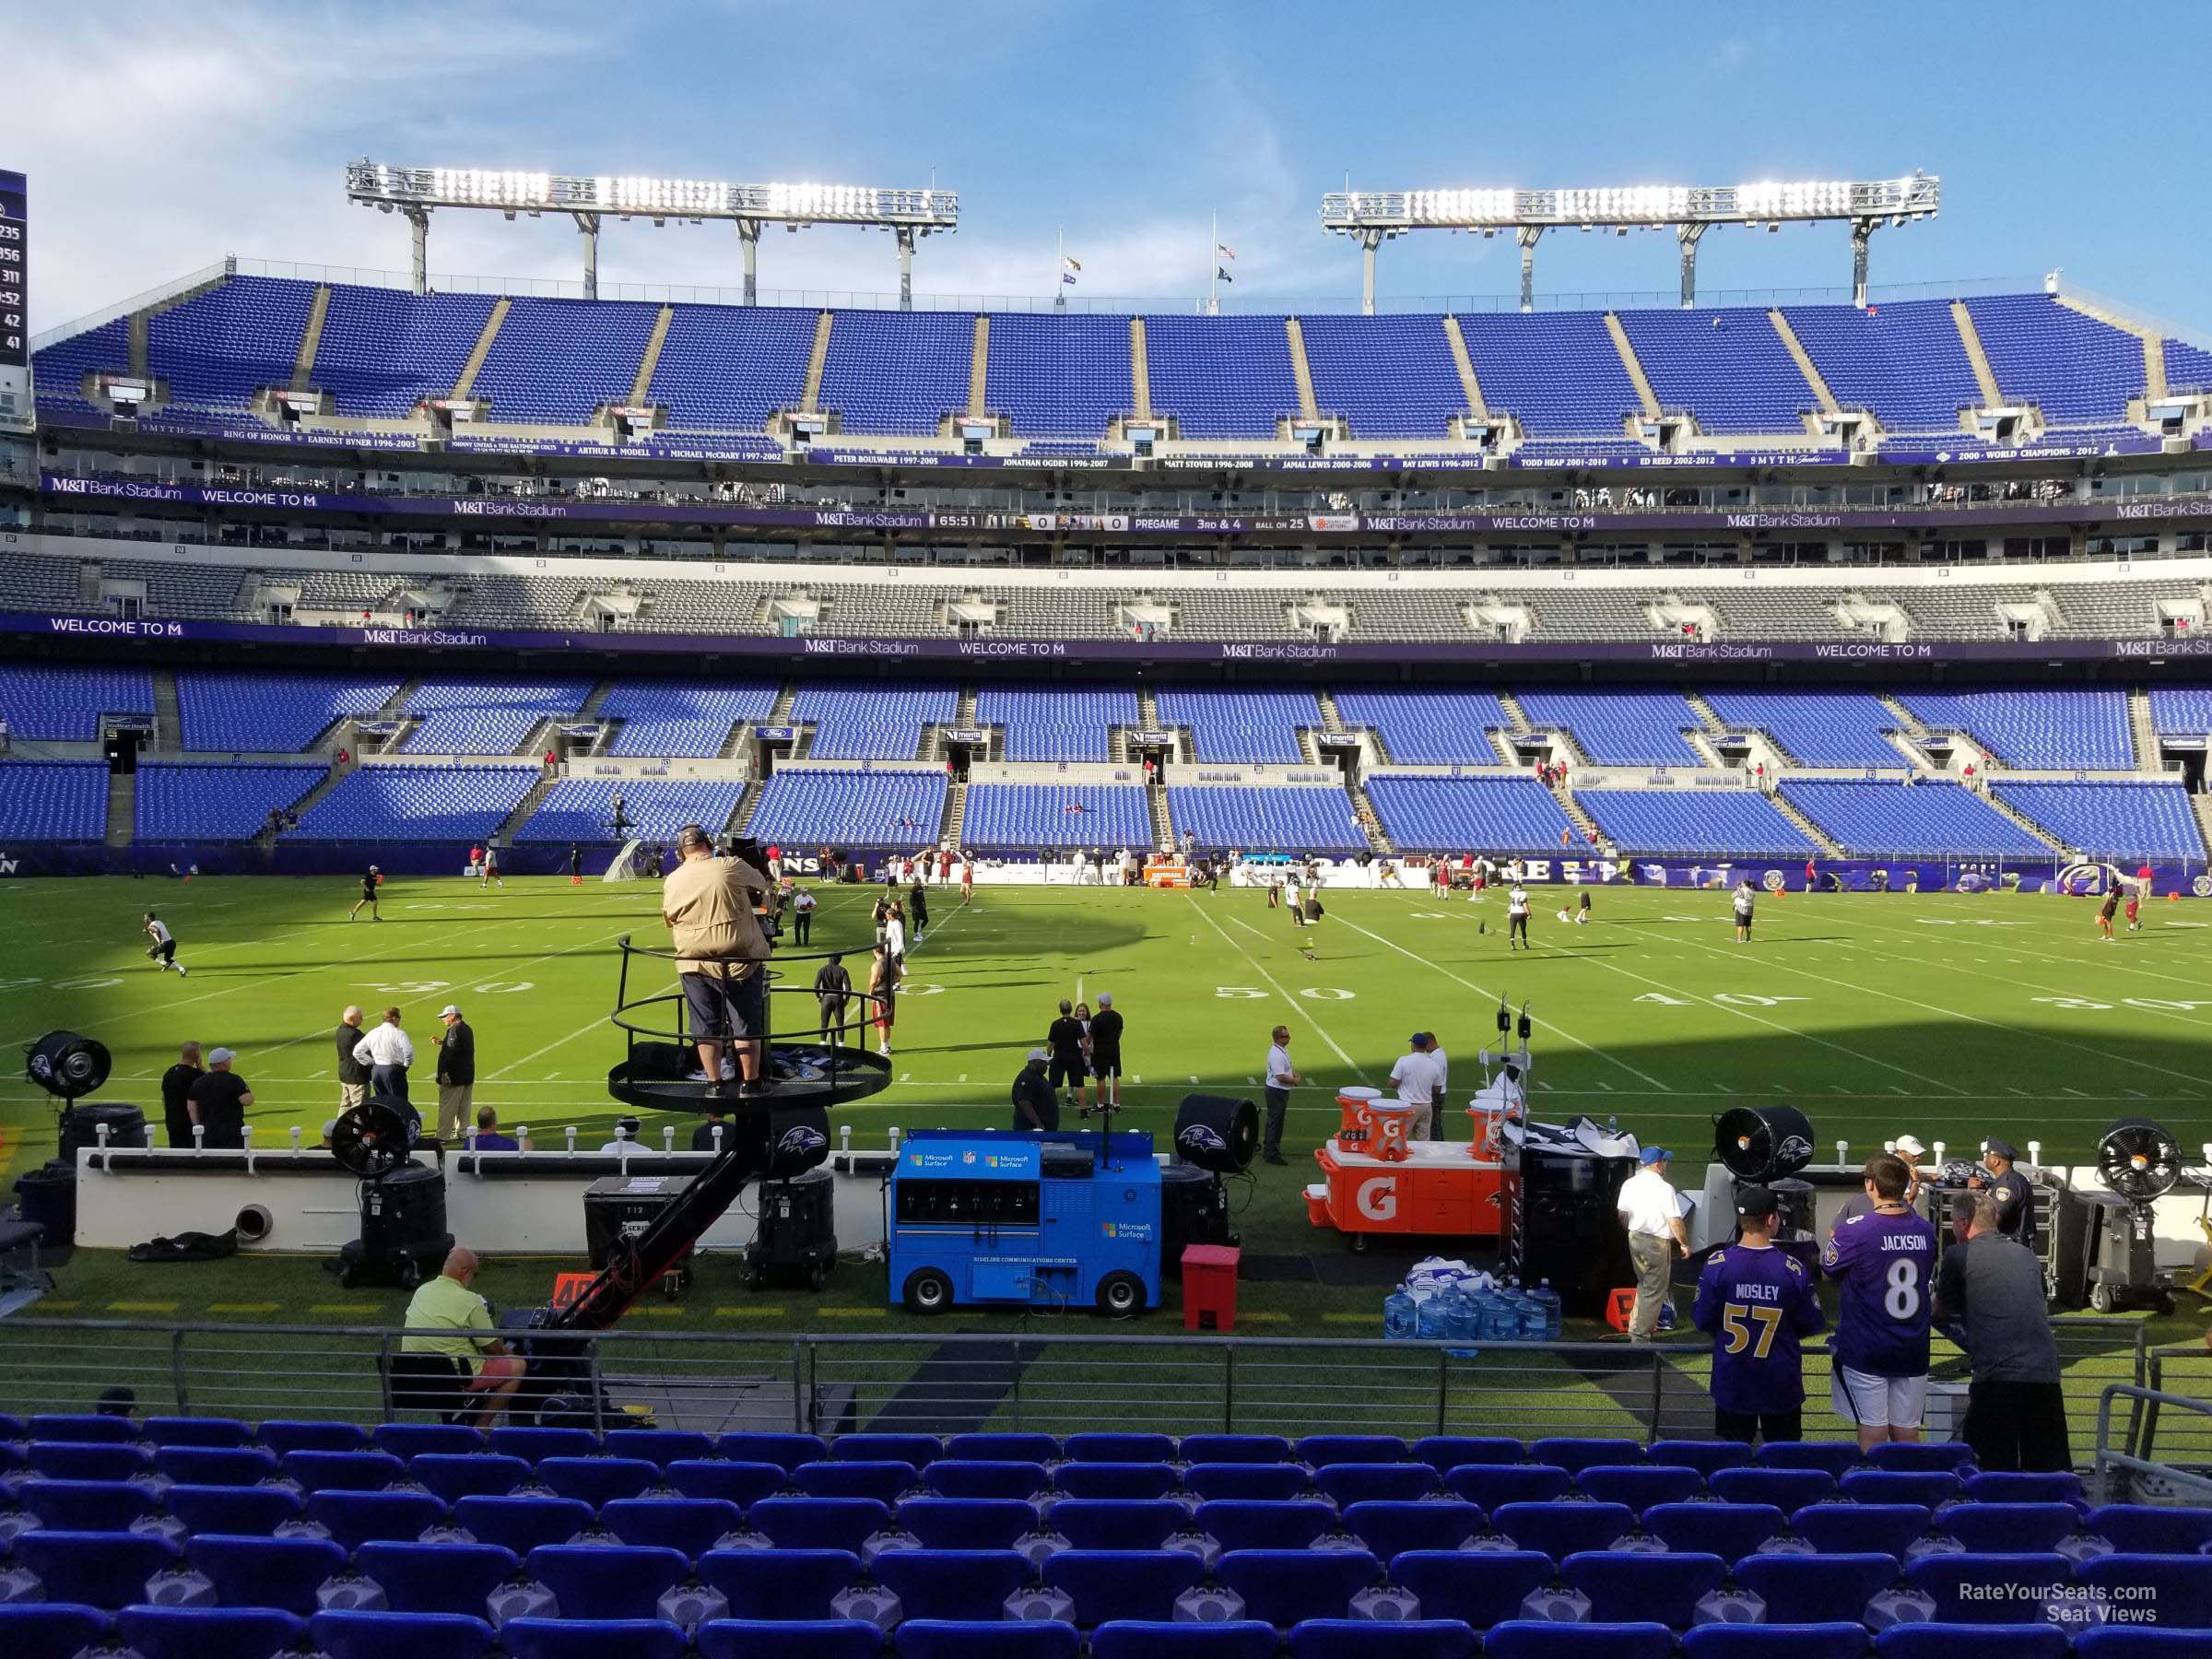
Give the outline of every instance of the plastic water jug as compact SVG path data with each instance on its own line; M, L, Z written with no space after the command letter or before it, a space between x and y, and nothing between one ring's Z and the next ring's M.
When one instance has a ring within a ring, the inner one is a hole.
M1548 1279L1544 1279L1532 1296L1540 1314L1538 1335L1544 1340L1556 1341L1561 1337L1563 1331L1563 1317L1561 1297L1549 1285Z
M1418 1329L1418 1308L1414 1298L1401 1288L1387 1297L1383 1306L1383 1334L1387 1339L1414 1339Z

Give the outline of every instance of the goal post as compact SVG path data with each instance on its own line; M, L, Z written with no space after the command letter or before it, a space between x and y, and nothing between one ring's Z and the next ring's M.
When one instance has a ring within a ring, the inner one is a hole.
M644 843L639 839L632 839L625 842L604 874L603 881L611 882L638 879L641 874L641 857Z

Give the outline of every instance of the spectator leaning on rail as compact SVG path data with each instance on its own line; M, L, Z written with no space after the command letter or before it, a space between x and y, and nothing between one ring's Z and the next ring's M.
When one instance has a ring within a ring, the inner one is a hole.
M525 1362L495 1335L487 1301L471 1288L480 1263L473 1252L457 1246L447 1257L439 1276L421 1284L411 1300L403 1320L408 1332L400 1344L402 1353L445 1357L468 1374L464 1392L477 1408L472 1420L477 1430L488 1430L521 1384Z
M740 1077L739 1095L760 1094L765 1022L765 964L771 948L756 912L773 915L774 891L765 874L742 858L715 858L710 838L701 827L694 823L680 830L677 841L682 862L664 881L663 917L671 931L689 1019L709 1093L723 1092L722 1063L724 1047L734 1048Z

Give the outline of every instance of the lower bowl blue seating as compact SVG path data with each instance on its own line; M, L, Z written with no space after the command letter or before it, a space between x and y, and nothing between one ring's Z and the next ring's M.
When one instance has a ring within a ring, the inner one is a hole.
M107 1633L111 1623L107 1615L95 1607L59 1602L19 1602L0 1605L0 1647L15 1659L71 1659L82 1650L99 1644Z
M1172 1621L1177 1598L1201 1583L1206 1571L1199 1557L1182 1551L1118 1552L1070 1550L1054 1553L1044 1561L1040 1574L1044 1583L1067 1594L1073 1604L1073 1622L1086 1629L1116 1619Z
M218 1418L150 1417L143 1423L143 1439L157 1446L183 1446L236 1447L250 1444L254 1437L252 1426L239 1419Z
M1288 1501L1307 1493L1311 1488L1311 1476L1303 1466L1290 1464L1263 1463L1213 1463L1194 1465L1184 1471L1182 1484L1193 1494L1203 1500Z
M862 1566L858 1555L846 1549L723 1549L703 1555L698 1562L698 1577L726 1598L731 1616L742 1619L802 1620L830 1618L834 1598L859 1580Z
M317 1592L324 1583L346 1570L348 1561L345 1550L330 1540L303 1537L274 1538L208 1534L189 1539L184 1554L192 1569L210 1582L220 1605L272 1607L306 1617L320 1610Z
M1225 1433L1188 1435L1181 1441L1180 1455L1187 1464L1271 1464L1289 1461L1290 1444L1280 1436ZM1156 1456L1163 1459L1176 1457L1178 1451L1173 1442L1165 1442L1166 1450L1144 1453L1130 1450L1128 1456ZM1078 1440L1088 1441L1089 1436L1070 1436L1070 1457ZM1116 1437L1122 1439L1165 1441L1165 1437ZM1105 1455L1086 1450L1085 1455Z
M721 1499L647 1498L617 1500L601 1507L598 1524L626 1545L671 1547L693 1560L715 1547L724 1537L744 1527L743 1512L737 1504Z
M724 1459L737 1462L774 1464L788 1472L802 1464L821 1460L829 1455L827 1443L817 1435L791 1432L735 1431L723 1435L717 1442L717 1453Z
M1380 1559L1387 1561L1407 1552L1453 1549L1486 1529L1484 1513L1474 1505L1458 1501L1370 1500L1348 1505L1341 1515L1344 1528Z
M1273 1627L1256 1620L1230 1620L1209 1624L1168 1623L1141 1619L1122 1619L1101 1625L1091 1634L1092 1659L1275 1659L1281 1639Z
M36 1575L43 1600L81 1605L112 1611L147 1599L147 1580L175 1566L181 1551L174 1542L159 1535L40 1529L17 1535L12 1546L11 1563Z
M594 1619L643 1619L655 1618L661 1597L690 1573L690 1563L679 1550L628 1546L544 1545L531 1550L525 1561L530 1576L552 1593L562 1617Z
M597 1508L615 1500L639 1497L661 1479L658 1465L642 1459L609 1457L574 1457L563 1455L546 1458L536 1465L536 1477L559 1495L575 1499Z
M491 1544L381 1542L366 1544L354 1552L353 1568L383 1590L389 1609L399 1612L456 1614L484 1618L491 1593L517 1574L519 1561L512 1551Z
M512 1619L500 1629L500 1643L511 1659L608 1659L608 1655L620 1655L620 1659L679 1659L688 1646L684 1630L677 1625L655 1619L596 1620L528 1618Z
M1717 1555L1733 1562L1756 1552L1768 1539L1788 1530L1783 1513L1772 1505L1677 1501L1653 1505L1641 1513L1642 1528L1663 1541L1669 1550Z
M1037 1528L1037 1512L1031 1505L1020 1500L924 1498L909 1500L900 1506L896 1524L928 1548L1006 1548Z
M1050 1529L1079 1550L1158 1550L1169 1536L1191 1525L1191 1515L1181 1505L1167 1500L1100 1500L1066 1499L1053 1505L1049 1519ZM1205 1518L1207 1506L1201 1506L1197 1527L1208 1531Z
M1791 1527L1822 1554L1877 1553L1903 1559L1912 1544L1930 1532L1932 1513L1924 1504L1847 1504L1818 1503L1799 1509L1791 1517Z
M1683 1636L1683 1659L1865 1659L1873 1642L1866 1629L1855 1623L1763 1624L1712 1624L1694 1628Z
M1728 1564L1716 1555L1702 1553L1659 1554L1594 1551L1573 1554L1560 1563L1560 1577L1589 1598L1591 1618L1601 1622L1621 1621L1633 1618L1659 1620L1677 1630L1688 1629L1697 1618L1699 1601L1719 1589L1728 1575Z
M1389 1622L1347 1619L1320 1618L1304 1621L1292 1630L1288 1646L1291 1659L1467 1659L1477 1651L1477 1639L1468 1628L1454 1621L1418 1620Z
M978 1461L947 1458L932 1464L923 1477L927 1489L942 1496L1025 1499L1047 1489L1053 1484L1042 1464L1008 1461Z
M1183 1481L1172 1465L1163 1463L1114 1463L1092 1462L1062 1464L1053 1476L1053 1483L1056 1489L1069 1498L1127 1499L1148 1499L1163 1497L1176 1490ZM1201 1496L1230 1495L1226 1493L1207 1493ZM1227 1465L1241 1470L1247 1465Z
M2048 1623L1985 1623L1976 1626L1971 1635L1972 1652L2013 1659L2065 1659L2070 1646L2066 1631ZM1962 1634L1956 1626L1940 1623L1910 1623L1892 1626L1879 1633L1875 1646L1878 1659L1936 1659L1959 1653Z
M194 1535L214 1533L270 1536L282 1524L303 1514L303 1500L289 1488L276 1486L251 1487L173 1484L162 1493L162 1501L170 1515Z
M774 1463L734 1462L718 1459L683 1460L670 1462L662 1472L668 1485L683 1497L723 1500L745 1508L786 1488L789 1473Z
M2082 1516L2073 1505L2063 1503L1990 1503L1955 1505L1942 1515L1938 1527L1970 1552L2050 1552L2081 1530Z
M1702 1492L1703 1477L1693 1468L1647 1464L1587 1465L1575 1474L1574 1484L1585 1496L1602 1501L1621 1502L1640 1513L1656 1505L1688 1501Z
M1522 1441L1507 1437L1433 1436L1418 1441L1410 1447L1410 1455L1444 1475L1463 1465L1481 1464L1519 1464L1527 1456Z
M16 1489L15 1500L45 1528L68 1531L123 1532L157 1509L156 1498L143 1487L129 1481L68 1480L33 1478L23 1481Z
M866 1621L841 1619L782 1623L717 1618L700 1627L695 1644L702 1659L873 1659L883 1650L882 1633Z
M350 1552L374 1541L410 1541L448 1520L448 1507L441 1500L426 1492L323 1490L312 1493L307 1500L307 1518L322 1525L337 1544Z
M1316 1551L1294 1548L1259 1548L1230 1551L1218 1561L1216 1571L1220 1583L1244 1599L1246 1616L1286 1629L1306 1619L1347 1618L1352 1597L1380 1581L1380 1563L1364 1550Z
M1064 1454L1069 1462L1142 1463L1167 1463L1178 1457L1177 1442L1164 1434L1140 1432L1085 1431L1066 1436ZM1197 1437L1184 1441L1180 1453L1186 1462L1241 1461L1245 1459L1212 1456L1203 1444L1194 1450L1194 1442L1233 1439L1240 1444L1261 1443L1285 1449L1285 1442L1270 1437Z
M1665 1625L1648 1622L1623 1624L1559 1624L1520 1620L1496 1626L1485 1640L1485 1659L1672 1659L1676 1634Z
M2197 1552L2212 1541L2212 1507L2174 1507L2143 1504L2111 1504L2090 1510L2086 1522L2088 1532L2104 1538L2121 1552L2188 1554Z
M531 1465L518 1457L487 1453L459 1453L435 1452L414 1454L408 1462L410 1477L450 1504L470 1496L507 1496L531 1477Z
M1753 1556L1736 1562L1737 1583L1765 1600L1769 1620L1783 1623L1861 1622L1867 1602L1895 1583L1900 1573L1899 1558L1890 1554L1850 1553L1811 1555L1777 1553Z
M792 1472L792 1484L807 1497L830 1499L872 1499L889 1506L917 1486L921 1475L914 1465L901 1460L834 1460L803 1465Z
M1074 1659L1080 1649L1080 1636L1073 1626L1054 1621L1027 1621L995 1624L912 1619L902 1621L894 1634L894 1649L900 1659ZM829 1659L867 1659L867 1650L854 1649L849 1653L830 1654ZM763 1649L764 1659L787 1659L789 1650ZM724 1655L708 1655L708 1659L725 1659Z
M1564 1468L1548 1465L1497 1465L1478 1464L1454 1468L1444 1480L1449 1492L1492 1513L1508 1503L1547 1503L1564 1498L1571 1486L1571 1477Z
M1526 1597L1551 1581L1555 1571L1550 1557L1535 1551L1485 1553L1476 1558L1446 1548L1404 1552L1390 1560L1390 1580L1418 1597L1421 1618L1456 1619L1480 1630L1518 1618Z
M1058 1462L1064 1456L1060 1443L1051 1435L1039 1432L987 1431L959 1434L948 1439L944 1454L947 1459L967 1462L1006 1462L1043 1465Z
M1955 1624L1997 1625L2020 1623L2042 1617L2039 1592L2049 1587L2065 1588L2073 1583L2073 1567L2066 1558L2054 1553L1929 1554L1905 1565L1905 1585L1934 1599L1937 1621Z
M273 1659L273 1655L300 1646L308 1634L308 1621L299 1616L267 1608L202 1608L147 1605L124 1608L116 1618L116 1632L140 1659L205 1659L218 1653L225 1659Z
M1581 1551L1609 1549L1634 1526L1636 1518L1625 1505L1614 1503L1520 1502L1506 1504L1490 1514L1492 1527L1520 1548L1538 1551L1559 1560Z
M477 1541L500 1545L522 1557L541 1545L564 1544L594 1525L593 1507L580 1500L526 1494L505 1497L473 1496L461 1499L453 1505L453 1521Z
M1195 1514L1197 1529L1211 1535L1227 1551L1264 1549L1281 1550L1304 1549L1334 1527L1336 1513L1330 1505L1317 1500L1295 1500L1281 1503L1223 1500L1202 1502Z
M875 1579L900 1598L901 1617L933 1620L985 1620L1004 1617L1005 1601L1035 1576L1028 1558L1010 1550L923 1550L888 1552L877 1558L873 1569Z
M493 1628L482 1618L457 1615L344 1610L319 1613L307 1622L312 1645L332 1659L476 1659L492 1645ZM508 1653L521 1659L519 1650L510 1646Z
M756 1504L747 1513L748 1525L766 1535L776 1547L785 1549L844 1549L858 1555L866 1539L888 1525L891 1514L888 1505L877 1500L863 1498L799 1498L773 1497Z

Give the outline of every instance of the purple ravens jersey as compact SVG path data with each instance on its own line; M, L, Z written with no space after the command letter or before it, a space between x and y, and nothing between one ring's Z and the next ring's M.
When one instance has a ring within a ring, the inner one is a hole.
M1936 1229L1916 1213L1851 1215L1840 1222L1822 1253L1822 1271L1842 1283L1839 1325L1830 1346L1836 1361L1855 1371L1884 1377L1916 1377L1929 1371L1932 1288L1936 1256Z
M1697 1327L1715 1337L1710 1393L1718 1409L1739 1414L1782 1413L1799 1409L1804 1400L1799 1339L1825 1328L1814 1277L1795 1258L1771 1246L1755 1248L1739 1243L1713 1252L1701 1271L1692 1317Z

